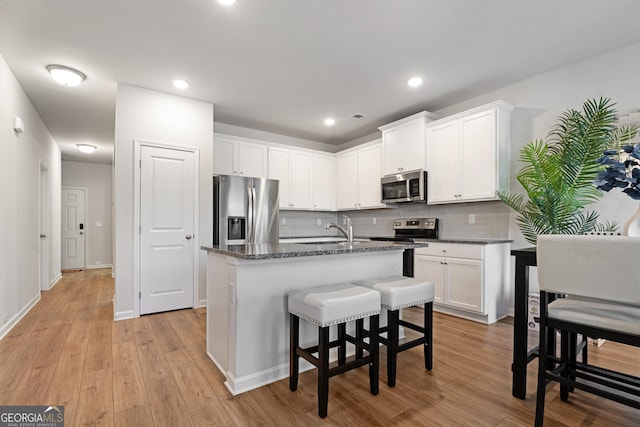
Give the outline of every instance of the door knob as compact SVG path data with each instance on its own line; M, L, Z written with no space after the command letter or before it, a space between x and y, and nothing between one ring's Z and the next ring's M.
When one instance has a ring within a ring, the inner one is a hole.
M46 234L40 234L40 238L46 238L47 237Z
M187 240L189 240L193 237L192 236L191 234L187 234L186 237Z

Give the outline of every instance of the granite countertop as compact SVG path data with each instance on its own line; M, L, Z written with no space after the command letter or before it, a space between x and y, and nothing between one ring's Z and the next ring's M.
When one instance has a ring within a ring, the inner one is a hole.
M262 244L238 245L225 245L203 246L200 248L208 252L213 252L242 259L257 260L325 255L348 254L366 252L389 251L396 251L420 247L427 247L428 243L389 242L359 241L355 241L351 244L344 242L296 243Z
M513 240L506 239L484 238L445 238L441 237L437 239L419 239L420 242L435 243L447 243L470 244L491 244L512 243ZM324 239L329 240L333 239L338 240L346 240L342 237L326 236L311 236L289 237L281 237L280 240L292 241L293 244L295 240L310 239ZM367 240L370 238L359 236L353 238L357 240ZM390 238L394 236L386 236Z

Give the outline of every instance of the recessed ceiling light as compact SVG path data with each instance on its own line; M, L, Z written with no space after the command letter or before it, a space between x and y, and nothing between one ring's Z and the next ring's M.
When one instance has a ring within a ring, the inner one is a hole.
M333 126L335 123L335 119L331 118L328 118L324 120L324 124L327 126Z
M86 79L86 75L79 71L72 68L61 65L50 64L46 68L49 72L54 80L58 83L65 86L71 87L76 86Z
M178 79L173 81L174 86L179 89L185 89L189 87L189 85L187 81L181 80Z
M410 78L407 82L408 85L412 87L416 87L420 86L423 82L423 79L420 77L412 77L414 78Z
M89 154L94 152L97 148L96 146L88 144L76 144L77 147L81 152Z
M218 0L219 3L226 6L234 4L237 0Z

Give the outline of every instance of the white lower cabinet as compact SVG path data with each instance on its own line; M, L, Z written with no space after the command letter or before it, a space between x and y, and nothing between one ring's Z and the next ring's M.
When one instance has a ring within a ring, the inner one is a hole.
M435 310L485 323L492 323L506 316L508 312L509 292L509 265L508 261L509 243L485 244L430 243L428 248L415 248L414 277L433 282L435 289L434 305Z

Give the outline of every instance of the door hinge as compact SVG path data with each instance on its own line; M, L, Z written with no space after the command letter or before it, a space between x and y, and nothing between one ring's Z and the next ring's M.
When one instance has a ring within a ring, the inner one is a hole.
M141 291L139 291L139 300L141 300Z
M139 225L139 234L141 234L141 225Z
M139 167L140 169L142 165L142 161L140 158L139 163Z

